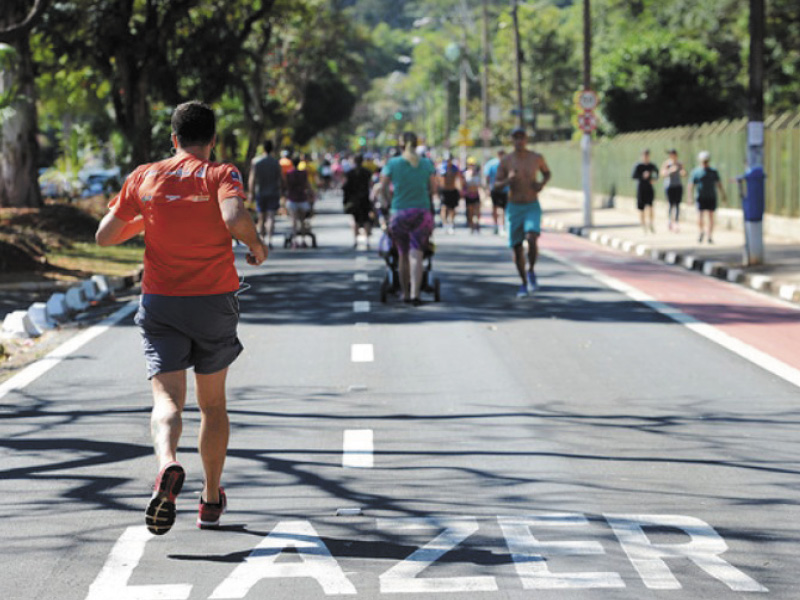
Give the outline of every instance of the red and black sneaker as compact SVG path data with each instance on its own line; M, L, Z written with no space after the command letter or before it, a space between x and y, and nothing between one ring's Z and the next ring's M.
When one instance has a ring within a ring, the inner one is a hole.
M182 466L174 461L166 465L157 476L154 488L154 492L146 510L145 522L150 533L154 535L162 535L168 532L174 524L176 513L175 505L176 499L182 488L185 477L185 472Z
M219 502L215 504L204 502L201 493L198 511L197 526L201 529L219 528L220 519L221 515L226 511L227 504L227 500L224 488L219 487Z

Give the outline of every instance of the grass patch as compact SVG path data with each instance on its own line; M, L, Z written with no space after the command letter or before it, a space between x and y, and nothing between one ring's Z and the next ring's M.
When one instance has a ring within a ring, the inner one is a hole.
M144 248L141 244L129 244L107 247L101 247L93 242L74 242L71 247L54 249L48 251L46 256L49 263L61 268L73 271L80 271L88 273L115 276L122 276L130 274L142 263Z

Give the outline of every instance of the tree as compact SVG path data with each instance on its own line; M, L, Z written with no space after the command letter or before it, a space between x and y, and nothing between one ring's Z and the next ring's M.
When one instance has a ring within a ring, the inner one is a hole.
M149 0L120 2L113 0L76 0L69 3L59 3L48 14L47 31L54 46L62 55L69 56L75 68L89 64L111 83L111 96L117 125L130 144L132 163L138 164L160 157L162 153L153 153L153 110L160 102L171 106L182 100L194 97L211 102L221 97L235 73L231 66L255 23L269 14L275 0L262 0L221 3L210 0Z
M37 175L37 117L35 101L35 84L31 49L28 36L31 30L40 20L49 4L49 0L37 0L31 8L26 0L5 0L3 13L0 17L0 43L8 44L3 63L0 67L0 95L5 105L0 122L0 206L27 207L38 207L42 204Z

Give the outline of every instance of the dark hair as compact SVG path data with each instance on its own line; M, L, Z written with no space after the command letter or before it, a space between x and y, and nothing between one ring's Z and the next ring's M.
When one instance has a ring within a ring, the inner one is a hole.
M364 158L363 154L359 153L357 153L354 157L354 161L356 165L361 166L363 163Z
M403 141L403 149L407 148L410 144L414 149L418 144L418 139L416 134L412 132L408 131L403 133L402 139Z
M299 154L295 154L292 158L292 163L296 169L296 167L298 167L301 161L302 160L300 155Z
M198 101L188 101L177 106L172 115L171 122L173 133L177 136L178 144L183 147L202 146L209 144L213 139L216 132L216 120L213 110L207 105Z
M266 153L269 154L273 151L274 147L273 143L271 140L267 140L263 142L263 148Z

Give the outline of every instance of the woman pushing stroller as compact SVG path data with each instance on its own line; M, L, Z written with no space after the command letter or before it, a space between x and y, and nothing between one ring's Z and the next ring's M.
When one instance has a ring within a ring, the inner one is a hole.
M394 188L390 208L389 232L399 254L399 276L404 302L411 303L416 306L421 305L420 295L423 279L423 266L424 252L434 228L432 194L435 189L435 168L429 159L419 156L415 151L418 144L417 136L411 132L405 132L403 136L403 151L400 156L390 159L382 170L376 197L382 199L384 205L388 203L390 185Z

